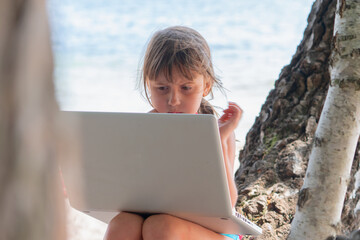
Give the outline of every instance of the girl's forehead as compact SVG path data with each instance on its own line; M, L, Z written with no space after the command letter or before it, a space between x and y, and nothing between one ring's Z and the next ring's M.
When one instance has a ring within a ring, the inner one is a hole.
M182 71L177 68L173 68L171 72L169 71L164 70L160 71L158 75L153 79L150 79L150 81L161 82L167 82L165 83L171 82L175 82L180 83L185 82L183 83L194 82L200 82L204 81L205 77L200 73L193 71L190 70L186 72Z
M193 75L192 78L190 78L181 74L172 74L171 76L167 76L163 73L161 73L154 79L150 79L154 82L159 83L174 83L178 84L193 83L200 83L204 81L204 79L203 75L199 74Z

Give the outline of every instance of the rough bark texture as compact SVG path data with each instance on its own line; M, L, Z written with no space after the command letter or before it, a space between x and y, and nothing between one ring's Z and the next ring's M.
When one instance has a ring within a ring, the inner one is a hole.
M308 25L304 32L304 36L290 64L284 67L275 83L275 87L269 94L253 126L247 136L245 145L239 156L240 167L236 174L236 179L239 193L238 210L263 228L263 234L256 239L286 239L289 232L291 222L295 213L296 204L302 205L307 199L307 191L299 192L302 185L315 132L330 82L329 67L329 58L331 53L333 29L336 1L332 0L317 0L314 4L308 19ZM359 212L353 212L360 197L360 189L356 190L351 198L350 194L354 192L355 182L353 177L350 182L342 216L343 225L340 230L345 233L359 227ZM359 154L360 148L358 144L351 175L352 177L359 169Z
M60 156L56 150L58 142L56 140L58 135L57 108L54 95L54 88L52 78L52 58L46 12L46 3L42 0L1 0L0 6L0 161L0 239L15 240L19 239L38 240L52 239L56 240L65 239L65 228L64 205L59 177L59 172L56 159Z

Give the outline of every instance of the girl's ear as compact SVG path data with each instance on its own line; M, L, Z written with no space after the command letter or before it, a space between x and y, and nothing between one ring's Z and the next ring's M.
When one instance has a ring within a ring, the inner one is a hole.
M147 93L148 91L151 95L150 85L149 80L145 80L146 81L146 85Z
M204 83L205 85L203 93L203 97L205 97L210 93L212 86L212 84L210 80L209 79L205 79L204 82L206 83Z

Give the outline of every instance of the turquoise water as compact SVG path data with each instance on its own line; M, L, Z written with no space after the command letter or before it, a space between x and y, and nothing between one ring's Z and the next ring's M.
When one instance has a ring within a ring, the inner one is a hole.
M227 98L216 92L212 104L225 108L228 100L237 102L244 110L243 119L236 133L241 145L244 143L245 135L253 123L267 95L283 66L289 63L302 36L313 0L268 0L256 1L234 0L229 1L201 0L166 1L124 0L49 0L48 7L51 24L53 48L55 55L55 74L57 99L62 109L108 111L149 111L150 107L135 88L139 63L147 41L154 31L172 25L184 25L195 28L206 38L211 48L216 72L222 78L224 85L228 90Z

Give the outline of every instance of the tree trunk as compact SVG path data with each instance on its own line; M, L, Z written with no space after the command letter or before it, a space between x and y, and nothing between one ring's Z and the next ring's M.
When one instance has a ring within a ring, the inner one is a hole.
M331 83L317 129L303 186L299 194L299 199L295 216L291 227L291 231L288 239L325 239L336 235L341 222L341 213L350 176L351 167L360 133L360 20L360 2L352 0L342 1L338 0L335 20L334 35L334 46L332 56L330 60Z
M308 19L308 25L305 30L303 39L299 45L289 65L283 68L273 90L271 90L253 126L247 136L245 145L239 156L240 167L236 174L236 181L238 185L239 197L237 209L249 218L263 227L263 234L256 239L286 239L290 229L290 224L293 218L300 188L303 184L311 147L314 141L314 134L316 130L330 81L329 64L332 42L336 0L318 0L314 3ZM360 192L358 184L353 176L359 171L359 155L360 145L357 149L352 170L350 183L346 196L342 217L343 225L340 230L346 233L359 227L359 212L355 212L357 202L360 198Z
M54 88L52 78L52 59L45 1L41 0L1 0L0 6L0 145L0 239L13 240L58 240L66 238L65 225L64 199L62 193L57 162L59 141L60 133L58 129L59 123L57 117L58 111L54 96Z

